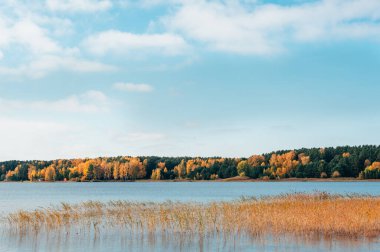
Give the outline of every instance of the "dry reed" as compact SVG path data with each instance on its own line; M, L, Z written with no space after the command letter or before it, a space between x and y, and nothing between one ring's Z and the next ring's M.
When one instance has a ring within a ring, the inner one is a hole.
M84 232L103 232L110 228L118 228L134 233L146 233L179 234L188 236L197 235L247 235L255 237L262 235L289 235L336 237L380 237L380 197L361 195L332 195L325 193L315 193L313 194L290 194L273 197L255 198L245 198L230 202L198 203L185 203L168 201L163 203L140 203L124 201L112 201L105 203L90 201L72 205L63 203L57 207L31 211L21 211L11 214L7 218L7 225L14 231L20 233L37 233L43 231L60 231L75 228Z

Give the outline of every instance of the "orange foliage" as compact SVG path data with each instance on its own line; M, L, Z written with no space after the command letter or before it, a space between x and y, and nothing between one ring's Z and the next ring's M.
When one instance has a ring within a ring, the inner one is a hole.
M296 155L294 150L281 155L273 154L272 155L269 161L271 167L276 168L276 174L280 176L282 176L287 173L289 172L296 167L299 163L299 161L295 160Z
M306 154L302 153L298 155L298 159L300 160L302 165L306 165L310 163L310 157L305 155Z
M248 164L252 166L256 166L265 165L265 157L261 155L254 155L250 157L249 156L248 163Z

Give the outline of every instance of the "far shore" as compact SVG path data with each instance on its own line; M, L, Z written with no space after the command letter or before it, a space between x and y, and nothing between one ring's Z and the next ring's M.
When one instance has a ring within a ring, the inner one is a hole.
M119 180L106 180L84 181L0 181L0 183L83 183L93 183L97 182L97 183L101 182L110 183L131 182L135 182L139 183L143 182L156 183L161 183L184 182L193 182L197 183L202 182L380 182L380 179L360 179L351 177L331 178L289 178L266 180L268 179L255 179L247 177L236 176L231 178L224 179L208 180L195 180L185 179L163 180L142 179L138 180L125 180L127 181Z

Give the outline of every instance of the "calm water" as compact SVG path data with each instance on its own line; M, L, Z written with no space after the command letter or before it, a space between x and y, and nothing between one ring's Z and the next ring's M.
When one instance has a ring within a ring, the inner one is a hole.
M0 213L3 214L20 209L34 209L58 204L62 202L74 203L89 200L107 201L112 200L149 201L164 201L168 200L177 201L190 201L205 202L237 199L242 196L276 195L285 193L300 192L324 191L332 193L354 193L380 195L380 183L374 182L231 182L227 183L217 182L169 182L165 183L145 182L136 182L134 183L0 183Z
M35 209L41 207L46 207L64 202L75 203L90 200L106 201L113 200L148 201L160 202L169 200L176 201L193 201L202 202L234 200L242 196L252 196L275 195L286 193L322 191L341 194L352 193L380 195L380 183L372 182L240 182L221 183L215 182L169 182L165 183L143 182L133 183L0 183L0 215L4 216L8 213L20 209ZM244 251L380 251L380 244L378 240L368 241L364 240L354 241L298 241L285 239L275 240L268 238L253 241L247 238L223 240L212 237L204 240L192 239L181 241L164 237L152 239L148 237L134 238L117 234L97 237L73 234L62 237L49 235L42 237L18 237L0 231L0 251L89 251L102 251L106 250L117 251Z

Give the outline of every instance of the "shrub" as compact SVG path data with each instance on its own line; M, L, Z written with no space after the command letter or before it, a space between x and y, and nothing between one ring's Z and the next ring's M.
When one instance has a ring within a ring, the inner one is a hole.
M328 177L326 173L327 172L321 172L320 177L321 178L327 178Z
M341 176L340 172L338 171L334 171L332 175L333 178L337 178Z

